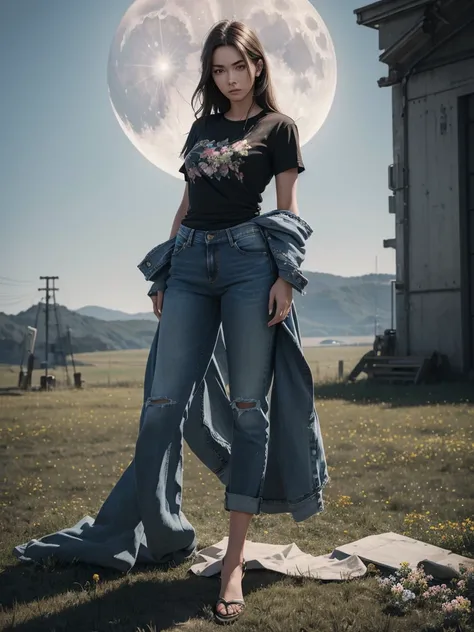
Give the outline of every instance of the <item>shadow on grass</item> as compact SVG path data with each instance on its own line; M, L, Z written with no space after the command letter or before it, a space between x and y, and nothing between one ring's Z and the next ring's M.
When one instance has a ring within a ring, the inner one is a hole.
M353 383L338 382L314 383L315 396L316 400L343 400L363 405L377 403L383 403L390 407L423 406L437 404L457 404L474 402L474 382L449 382L432 384L404 385L377 384L364 379Z
M16 564L7 567L0 574L0 600L2 608L12 608L15 603L22 604L46 598L47 599L70 590L80 590L87 582L91 583L93 574L98 572L103 580L117 579L124 576L119 571L89 566L85 564L79 564L61 565L55 562L51 562L44 566L32 564Z
M104 584L104 580L123 576L116 573L101 570L101 584L97 590L91 589L91 597L87 602L71 606L66 603L71 600L70 591L83 591L81 587L73 584L81 578L85 581L91 580L91 571L86 567L76 567L45 574L40 580L38 569L29 575L29 584L33 583L35 572L38 577L36 584L27 589L26 594L21 594L22 588L21 581L15 588L18 604L15 608L17 616L11 610L11 620L4 629L19 632L41 632L66 630L70 632L81 632L85 630L123 632L140 628L145 631L154 629L158 632L197 617L203 619L211 624L213 607L219 592L219 577L201 578L190 573L183 579L166 578L166 573L151 578L145 573L138 578L132 573L124 578L124 583L115 589ZM255 590L272 585L282 580L283 576L265 571L255 571L244 578L244 596ZM21 622L21 602L29 601L28 596L38 601L27 608L31 613L33 609L36 615L26 622ZM17 582L20 574L13 571L18 567L12 567L6 571L10 581ZM41 602L41 598L55 597L54 604Z
M19 391L17 387L0 387L0 396L13 396L11 397L18 396L22 396L23 392Z

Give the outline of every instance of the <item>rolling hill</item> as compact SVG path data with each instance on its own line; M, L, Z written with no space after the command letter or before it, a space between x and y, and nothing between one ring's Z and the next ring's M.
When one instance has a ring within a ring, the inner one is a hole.
M294 294L299 317L302 337L326 337L371 335L374 330L374 318L377 310L378 332L390 326L391 292L391 275L374 274L357 277L342 277L318 272L305 272L309 282L306 295ZM66 333L68 327L71 331L74 353L111 350L145 348L149 346L156 329L156 319L153 312L130 314L97 306L89 306L73 311L58 305L57 312L60 323L60 336L67 353L69 348ZM38 325L37 354L44 358L44 309L33 306L27 310L15 315L0 313L0 363L18 364L21 358L22 344L27 326ZM51 312L51 342L55 342L58 336L54 312Z

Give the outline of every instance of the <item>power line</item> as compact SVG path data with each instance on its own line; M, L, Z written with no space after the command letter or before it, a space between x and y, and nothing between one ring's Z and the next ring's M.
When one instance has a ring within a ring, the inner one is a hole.
M16 303L24 301L31 298L31 294L29 293L30 294L20 295L22 296L6 295L0 294L0 301L2 304L5 303Z
M0 276L0 285L13 284L24 284L33 285L35 281L29 281L13 279L8 277Z
M36 294L25 294L20 296L8 295L0 295L0 312L7 308L14 307L22 303L31 304L33 307L36 303ZM24 309L29 309L28 307Z

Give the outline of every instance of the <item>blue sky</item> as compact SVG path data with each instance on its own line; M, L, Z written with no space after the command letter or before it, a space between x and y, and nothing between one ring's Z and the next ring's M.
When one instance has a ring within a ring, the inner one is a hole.
M0 0L0 56L2 136L0 146L0 311L14 314L38 301L39 275L58 275L58 301L71 309L93 304L130 312L150 309L147 286L136 265L151 247L168 238L171 223L182 195L182 182L158 170L137 151L122 132L110 106L107 90L107 60L112 37L131 0ZM345 0L312 0L332 35L338 61L338 85L333 108L321 130L302 150L307 169L299 184L299 211L315 230L308 246L306 269L351 276L373 272L377 258L379 272L395 272L394 250L384 250L382 240L394 235L393 216L388 215L387 165L392 161L390 89L378 89L377 79L385 74L385 67L378 62L377 32L358 26L353 10L363 4Z

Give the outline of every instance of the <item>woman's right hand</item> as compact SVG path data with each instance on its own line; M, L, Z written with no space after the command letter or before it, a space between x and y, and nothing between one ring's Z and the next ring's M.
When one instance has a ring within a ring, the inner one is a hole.
M163 297L164 293L165 292L159 291L158 290L157 294L151 296L152 301L153 305L153 311L157 318L160 319L162 314Z

